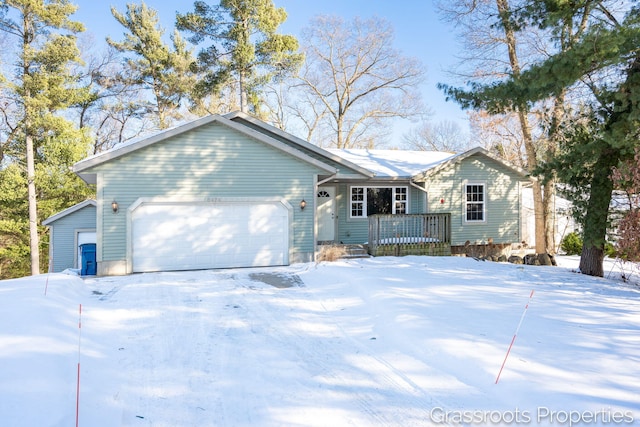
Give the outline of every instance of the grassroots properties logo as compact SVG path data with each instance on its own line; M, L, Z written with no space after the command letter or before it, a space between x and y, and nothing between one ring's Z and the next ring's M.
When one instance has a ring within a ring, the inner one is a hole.
M437 425L481 425L485 426L494 425L507 425L511 426L524 425L565 426L571 427L584 426L602 426L635 425L635 418L633 412L617 410L610 408L605 408L598 410L575 411L555 410L545 407L540 407L533 411L520 409L500 411L496 410L450 410L435 406L430 412L430 421Z

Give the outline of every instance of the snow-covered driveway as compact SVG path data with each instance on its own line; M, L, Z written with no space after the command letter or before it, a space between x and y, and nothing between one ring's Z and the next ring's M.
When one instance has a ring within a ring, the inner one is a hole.
M115 283L109 290L108 279L96 280L97 288L105 288L100 307L86 312L83 328L84 340L99 339L107 333L119 338L111 353L113 371L103 381L92 381L88 372L83 380L111 385L115 403L122 408L122 425L187 426L223 425L235 426L298 425L385 425L421 423L428 418L434 401L403 369L386 360L379 351L384 345L371 335L371 324L340 324L334 314L360 302L348 297L329 301L320 300L306 286L281 289L250 279L248 271L239 270L233 273L205 271L194 273L164 273L139 276L130 284ZM104 361L96 358L93 369L87 360L84 369L90 372L100 372ZM118 381L109 380L113 375L120 376Z
M95 427L128 426L322 426L535 425L563 426L594 425L640 425L640 292L638 286L576 274L567 269L478 262L470 258L388 257L276 268L142 274L81 280L73 276L54 275L0 282L0 416L3 426L66 426L75 424L77 364L80 360L79 425ZM522 324L498 384L494 382L520 319ZM291 279L292 287L280 288L265 283L272 273Z

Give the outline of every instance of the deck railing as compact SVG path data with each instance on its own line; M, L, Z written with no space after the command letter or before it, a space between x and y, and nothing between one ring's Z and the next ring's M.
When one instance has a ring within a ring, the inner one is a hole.
M451 214L444 214L373 215L369 216L369 234L368 249L370 255L377 256L431 255L451 255Z

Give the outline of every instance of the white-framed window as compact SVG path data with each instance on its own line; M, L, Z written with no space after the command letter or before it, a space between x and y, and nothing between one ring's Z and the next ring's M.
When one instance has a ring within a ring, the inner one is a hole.
M369 215L378 214L403 214L407 213L408 207L408 187L366 186L354 186L350 188L350 218L365 218Z
M472 182L464 184L465 198L465 222L486 222L486 186L484 183Z

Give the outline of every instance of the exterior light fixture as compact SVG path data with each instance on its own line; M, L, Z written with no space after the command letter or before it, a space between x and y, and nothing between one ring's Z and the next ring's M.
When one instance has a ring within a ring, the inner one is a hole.
M304 210L306 206L306 202L303 198L300 203L300 209L303 210Z
M119 207L118 203L114 199L111 204L112 210L114 214L118 213L119 209Z

